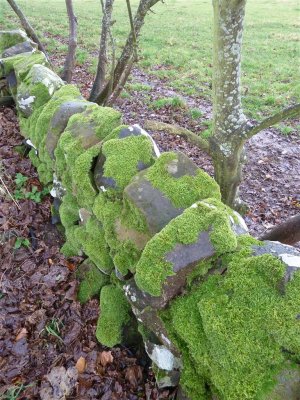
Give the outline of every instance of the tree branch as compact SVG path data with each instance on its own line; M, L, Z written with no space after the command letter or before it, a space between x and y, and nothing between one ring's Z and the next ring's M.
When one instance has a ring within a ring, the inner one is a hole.
M246 137L249 138L253 136L263 130L282 121L283 120L288 118L292 118L298 116L300 116L300 103L297 104L289 107L279 112L272 116L267 118L258 124L251 127L251 125L249 128L246 132Z
M113 92L124 74L124 70L128 70L127 65L131 59L134 52L134 39L132 30L130 30L126 43L119 58L114 71L113 84ZM145 17L150 8L161 0L140 0L140 2L133 21L134 26L134 30L137 40L144 22ZM109 93L109 82L107 82L94 100L96 103L101 104L105 103L107 101Z
M176 125L169 124L162 122L150 120L146 120L143 124L144 128L149 130L158 131L162 131L174 135L178 135L184 138L188 142L196 146L208 154L210 154L209 143L208 141L187 129Z
M266 240L279 241L279 242L292 245L300 241L300 214L292 217L281 224L278 225L263 234L259 238L259 240Z
M65 60L64 69L62 73L62 79L69 83L71 82L72 77L75 64L75 58L77 43L77 20L73 8L72 0L65 0L69 22L69 36L68 53Z
M40 41L38 37L33 28L20 8L14 0L7 0L7 1L13 10L19 18L22 26L27 34L38 46L39 50L41 50L45 55L48 61L50 62L46 51L43 45Z
M130 0L126 0L127 5L128 13L131 29L132 34L133 38L133 46L134 56L135 60L133 61L137 61L138 60L137 49L137 39L134 25L131 8Z
M107 63L107 55L108 39L109 35L112 38L111 30L110 30L112 22L112 16L113 6L114 0L106 0L105 4L104 6L103 0L101 0L102 9L103 11L102 26L100 42L100 47L99 51L97 71L96 75L90 95L89 100L97 102L97 98L99 94L105 85L105 79ZM109 81L107 84L108 93L109 92L111 84Z

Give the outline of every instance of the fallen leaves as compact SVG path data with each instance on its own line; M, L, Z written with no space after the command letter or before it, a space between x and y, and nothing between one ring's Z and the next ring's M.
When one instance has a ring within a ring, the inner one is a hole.
M99 353L98 358L99 361L102 366L105 367L107 366L107 364L113 363L114 359L111 351L101 351L103 352Z
M27 329L26 328L22 328L18 334L17 335L15 341L19 341L21 339L26 337L28 333Z
M85 358L81 356L77 361L75 366L79 374L85 373L84 372L86 368L86 360Z

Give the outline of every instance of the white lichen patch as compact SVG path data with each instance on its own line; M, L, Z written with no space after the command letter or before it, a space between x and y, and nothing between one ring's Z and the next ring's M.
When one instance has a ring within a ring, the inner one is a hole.
M26 110L32 104L33 104L36 98L35 96L30 96L26 98L20 97L18 99L18 104L20 109Z
M279 256L284 263L288 266L290 267L299 269L300 267L300 256L293 255L289 254L280 254Z
M146 342L145 346L147 353L152 361L158 366L158 368L168 371L172 371L172 370L181 368L182 364L180 359L174 356L174 354L164 346L155 344L149 343Z

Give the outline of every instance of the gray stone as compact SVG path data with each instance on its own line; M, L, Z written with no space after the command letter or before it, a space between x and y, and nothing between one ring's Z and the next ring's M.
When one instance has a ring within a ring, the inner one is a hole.
M243 218L238 212L234 211L233 210L235 217L234 219L231 215L230 218L231 227L238 237L240 235L248 234L249 232L249 230Z
M210 241L209 236L207 232L200 232L198 239L195 243L189 244L176 244L175 248L170 252L166 255L165 259L173 264L173 271L178 272L192 265L196 262L197 264L201 260L210 257L216 253Z
M184 210L184 208L178 208L174 207L170 200L161 192L157 189L153 187L151 183L145 178L145 173L141 171L124 190L124 197L130 202L142 213L146 220L149 231L153 235L158 232L170 222L174 218L180 215Z
M46 143L46 148L50 156L54 159L54 151L57 145L60 135L64 131L66 127L70 117L75 114L81 113L91 104L83 100L75 100L73 101L68 101L62 104L55 113L52 118L50 122L50 126L48 130L45 143Z
M37 45L33 42L28 40L21 43L16 44L13 46L3 51L1 56L2 58L11 57L18 54L27 53L32 53L37 49Z
M270 395L266 396L265 400L300 400L300 366L291 367L287 365L285 369L279 373L276 380L276 384Z

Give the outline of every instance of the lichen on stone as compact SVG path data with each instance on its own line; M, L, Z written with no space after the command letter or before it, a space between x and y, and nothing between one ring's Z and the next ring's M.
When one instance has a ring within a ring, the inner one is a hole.
M98 320L96 332L96 336L99 342L106 346L111 347L122 343L124 339L123 334L123 329L130 321L130 306L127 301L122 290L118 287L113 285L107 285L102 288L100 296L100 316Z

